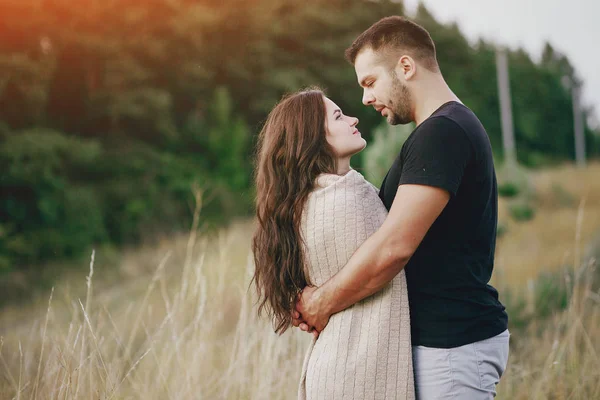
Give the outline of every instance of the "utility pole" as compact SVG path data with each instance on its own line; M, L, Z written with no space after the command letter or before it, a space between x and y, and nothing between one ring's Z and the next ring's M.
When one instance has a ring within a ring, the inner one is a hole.
M575 147L576 163L578 167L585 167L586 163L585 144L585 135L583 119L583 113L581 109L581 86L577 84L573 84L572 89L573 114L574 120Z
M575 156L577 167L585 167L586 163L585 138L585 127L583 117L584 116L581 107L581 90L582 86L580 81L575 77L565 75L562 79L562 83L565 88L570 91L572 99L573 113L573 122L575 142Z
M516 166L517 162L516 157L515 144L513 126L513 120L511 104L510 83L509 78L507 50L501 46L496 49L496 58L497 74L498 88L501 112L501 122L503 142L505 164L511 167Z

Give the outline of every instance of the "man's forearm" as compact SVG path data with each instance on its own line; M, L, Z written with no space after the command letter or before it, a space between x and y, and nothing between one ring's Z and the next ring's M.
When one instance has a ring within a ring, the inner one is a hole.
M379 230L364 242L340 271L317 289L317 295L325 311L330 315L346 309L361 300L377 292L387 285L405 266L410 256L402 253L402 249L389 242L385 231Z
M405 184L400 185L388 216L380 228L363 243L343 268L320 287L313 290L307 298L306 304L300 302L299 311L307 316L306 321L322 329L327 322L324 316L328 317L351 306L361 300L377 292L387 285L406 265L432 225L444 209L450 198L450 193L444 189L430 186Z

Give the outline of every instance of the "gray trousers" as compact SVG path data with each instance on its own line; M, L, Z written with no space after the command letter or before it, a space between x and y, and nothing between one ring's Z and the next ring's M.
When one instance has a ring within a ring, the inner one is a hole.
M496 386L506 368L509 352L509 340L510 332L506 330L497 336L481 341L454 348L447 349L412 346L416 394L417 400L461 399L474 400L493 399L496 395Z

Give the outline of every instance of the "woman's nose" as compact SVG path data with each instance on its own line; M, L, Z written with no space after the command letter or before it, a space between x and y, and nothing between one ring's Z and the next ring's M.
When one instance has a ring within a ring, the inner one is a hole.
M353 121L352 126L356 126L359 122L359 119L355 117L353 117Z

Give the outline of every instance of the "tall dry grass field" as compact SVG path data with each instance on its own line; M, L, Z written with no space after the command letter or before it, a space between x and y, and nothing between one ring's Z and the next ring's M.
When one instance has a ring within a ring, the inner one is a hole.
M494 282L512 286L523 286L537 278L540 273L573 264L574 258L589 255L600 234L600 164L595 163L583 170L578 170L575 166L569 165L558 168L532 173L529 179L534 190L533 201L536 214L534 219L525 223L516 222L509 217L509 201L501 198L499 204L499 219L503 225L507 227L507 234L498 241L496 257L496 274ZM583 208L583 219L578 226L577 219L580 208Z
M10 307L0 311L0 399L294 399L308 335L293 329L280 337L274 334L268 322L256 317L253 290L247 291L253 267L249 252L253 222L239 222L227 230L212 236L174 238L159 245L123 255L117 280L95 263L95 254L91 256L88 276L84 279L64 279L42 303ZM499 388L499 399L600 399L600 296L593 285L598 275L593 263L594 251L586 248L600 228L600 207L599 165L593 165L583 172L568 167L532 176L540 194L560 191L571 200L552 200L543 195L536 200L537 214L534 220L519 224L508 222L508 231L499 243L496 283L502 291L516 288L528 299L527 293L538 272L570 265L574 273L564 275L571 292L566 308L544 319L535 318L535 306L527 302L523 307L532 309L533 322L512 332L509 366Z

